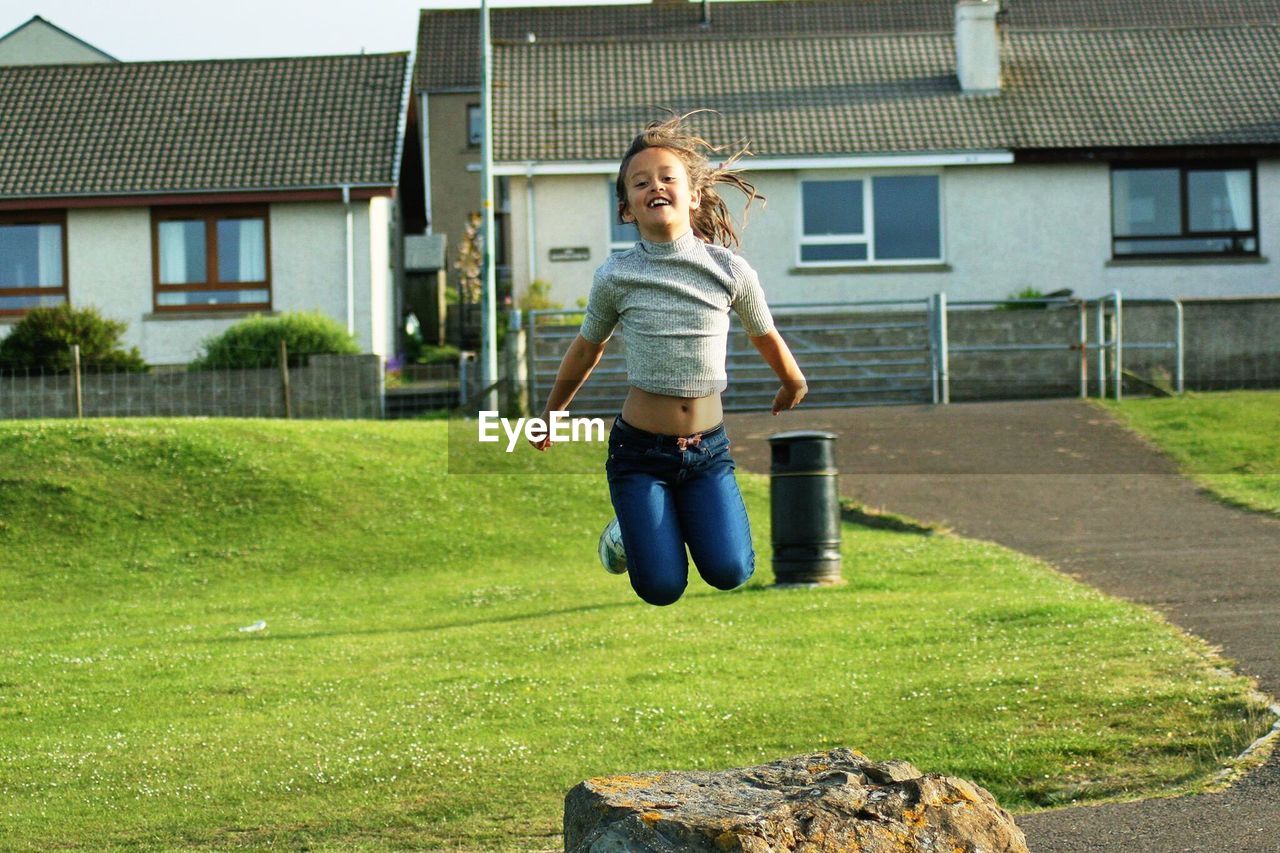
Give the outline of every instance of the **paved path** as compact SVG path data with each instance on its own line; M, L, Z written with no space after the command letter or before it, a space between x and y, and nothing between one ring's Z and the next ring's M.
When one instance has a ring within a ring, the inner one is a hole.
M1101 590L1154 607L1180 626L1214 644L1269 695L1280 697L1280 521L1218 504L1180 476L1168 460L1101 411L1077 400L842 409L800 409L775 418L765 412L727 416L734 456L744 469L768 473L768 435L790 429L823 429L836 433L842 493L870 506L948 525L962 535L992 540L1042 558ZM1032 851L1280 851L1280 752L1278 748L1267 763L1225 793L1059 810L1020 817Z

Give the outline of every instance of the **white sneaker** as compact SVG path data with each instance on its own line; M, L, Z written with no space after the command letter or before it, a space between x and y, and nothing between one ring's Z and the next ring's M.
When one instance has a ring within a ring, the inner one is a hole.
M626 557L619 525L617 519L615 518L610 520L604 529L600 537L598 549L599 558L606 571L615 574L625 574L627 569Z

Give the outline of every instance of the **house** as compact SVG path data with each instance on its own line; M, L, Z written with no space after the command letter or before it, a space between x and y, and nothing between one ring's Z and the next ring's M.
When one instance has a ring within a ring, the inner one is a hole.
M37 15L0 37L0 65L63 64L118 61L112 56L69 33Z
M128 325L127 339L152 364L188 362L203 339L254 313L319 310L350 329L365 352L394 354L401 323L403 234L422 227L416 116L408 100L409 54L391 54L227 60L26 64L0 66L0 164L0 336L31 307L63 303L95 307ZM410 190L398 191L403 174Z
M647 121L702 108L692 123L705 137L725 144L748 140L755 155L742 164L769 204L751 215L741 252L758 269L772 304L923 298L942 291L953 300L995 300L1028 288L1094 297L1119 289L1131 297L1240 296L1280 293L1276 243L1280 221L1280 1L1102 0L772 0L493 10L496 173L502 177L510 275L517 296L536 278L552 282L552 297L570 306L589 291L593 270L609 252L631 244L636 233L617 223L612 185L621 154ZM479 103L475 11L423 11L415 83L422 114L430 206L435 226L453 230L463 208L475 205L475 132L469 121Z

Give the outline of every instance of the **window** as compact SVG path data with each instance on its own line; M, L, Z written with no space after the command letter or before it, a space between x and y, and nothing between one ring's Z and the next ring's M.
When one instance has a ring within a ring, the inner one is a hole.
M1257 255L1259 243L1255 216L1256 182L1253 166L1207 167L1162 166L1138 168L1116 168L1112 170L1113 256L1119 257Z
M483 113L480 105L470 103L467 107L468 131L468 145L471 147L480 147L483 137Z
M606 200L610 230L610 237L609 250L610 254L631 249L640 238L638 227L633 223L619 223L618 218L616 192L616 182L614 178L608 178L606 184Z
M0 213L0 315L19 315L32 308L59 305L67 301L66 267L65 212L34 213Z
M154 306L157 311L269 309L271 301L269 267L269 236L266 207L258 206L238 208L153 209Z
M803 180L801 184L801 208L802 230L798 260L801 265L812 266L857 265L881 263L920 263L941 261L941 236L938 175L876 175L838 180Z

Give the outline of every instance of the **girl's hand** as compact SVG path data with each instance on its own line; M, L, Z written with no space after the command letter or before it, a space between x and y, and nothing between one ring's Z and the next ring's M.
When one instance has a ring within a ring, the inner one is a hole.
M551 435L549 428L547 434L538 440L534 440L530 439L529 442L535 449L541 452L545 452L552 444ZM544 411L540 417L543 423L550 423L550 412Z
M772 414L776 416L782 411L792 409L802 401L806 395L808 389L807 384L802 380L796 381L786 381L775 396L772 406Z

